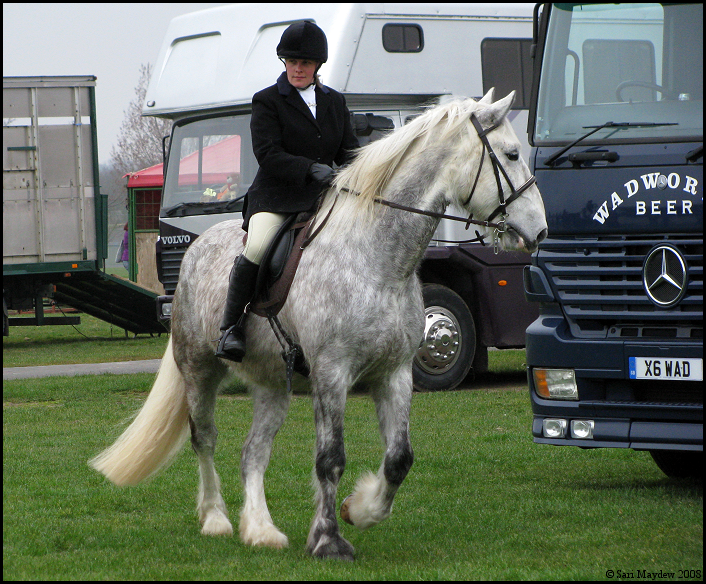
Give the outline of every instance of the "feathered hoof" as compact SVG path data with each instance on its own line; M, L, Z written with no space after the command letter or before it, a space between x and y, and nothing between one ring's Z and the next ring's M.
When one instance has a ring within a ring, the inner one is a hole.
M341 505L340 514L343 520L361 530L365 530L381 522L390 515L390 508L386 508L381 502L381 498L378 494L381 488L379 479L373 473L368 473L359 478L353 493L344 499Z
M245 528L241 525L240 532L241 541L247 545L263 547L268 547L276 549L282 549L288 547L289 544L287 536L281 532L273 525L261 526L257 529Z
M233 535L233 528L227 517L218 509L213 509L207 516L203 524L201 532L204 535L218 536L219 535Z
M349 561L354 561L354 547L345 539L339 535L333 536L329 536L323 535L313 550L310 550L310 553L313 557L325 559L329 558L333 559Z
M350 525L354 525L354 524L350 517L350 512L349 507L351 502L352 494L344 499L341 505L340 510L340 515L343 520Z

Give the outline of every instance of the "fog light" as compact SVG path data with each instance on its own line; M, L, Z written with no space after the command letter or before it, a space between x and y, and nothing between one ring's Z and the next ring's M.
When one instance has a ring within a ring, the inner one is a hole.
M574 370L570 369L542 369L534 368L533 373L537 394L542 397L549 399L578 400L578 393Z
M172 304L170 303L165 303L161 305L161 309L162 315L166 317L170 317L171 316L172 308Z
M571 437L578 439L593 439L594 420L571 420Z
M549 438L561 438L565 437L567 425L567 421L563 419L543 419L542 426L543 436Z

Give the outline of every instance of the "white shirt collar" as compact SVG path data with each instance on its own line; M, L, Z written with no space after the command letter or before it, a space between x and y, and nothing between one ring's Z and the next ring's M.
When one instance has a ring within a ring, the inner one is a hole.
M315 119L316 117L316 100L315 85L313 84L305 89L297 89L305 103L309 108Z

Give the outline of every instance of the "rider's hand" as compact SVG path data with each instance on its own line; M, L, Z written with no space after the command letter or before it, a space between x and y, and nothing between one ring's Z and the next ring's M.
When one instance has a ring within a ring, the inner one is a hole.
M331 183L333 179L333 169L329 166L324 164L318 163L313 163L309 168L308 172L308 176L314 180L323 184L327 185Z

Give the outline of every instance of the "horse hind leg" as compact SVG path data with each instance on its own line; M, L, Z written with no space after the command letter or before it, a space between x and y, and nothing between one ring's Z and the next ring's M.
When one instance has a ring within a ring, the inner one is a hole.
M202 535L232 535L233 529L228 517L226 506L220 491L220 480L215 470L214 457L217 437L218 433L215 424L215 411L217 387L218 383L211 379L202 379L198 385L201 390L189 392L189 422L191 429L191 442L198 459L200 475L199 488L197 499L197 511L202 527Z
M342 502L340 513L345 521L363 530L375 525L389 517L395 495L413 463L413 452L409 437L409 418L412 390L411 367L400 370L392 377L388 386L373 389L373 395L379 420L380 430L386 446L386 452L381 466L377 474L368 473L359 479L353 493Z
M290 396L284 391L271 391L256 386L253 390L253 423L243 448L241 458L241 477L244 488L245 500L240 515L239 531L241 540L248 545L283 548L288 546L288 538L274 524L268 509L264 489L264 477L271 455L273 441L285 418L289 408Z

